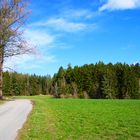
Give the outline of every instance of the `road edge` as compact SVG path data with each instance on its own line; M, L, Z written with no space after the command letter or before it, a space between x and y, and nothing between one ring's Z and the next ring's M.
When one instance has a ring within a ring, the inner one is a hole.
M30 100L32 105L32 109L27 116L26 120L20 129L17 130L17 135L15 139L16 140L20 140L20 136L22 132L22 131L26 126L30 117L31 116L34 109L35 101L28 99L29 100Z

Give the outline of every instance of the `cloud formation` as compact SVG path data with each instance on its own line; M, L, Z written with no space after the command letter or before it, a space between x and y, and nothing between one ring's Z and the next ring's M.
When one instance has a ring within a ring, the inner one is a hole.
M5 61L4 65L4 69L6 70L10 68L11 70L16 71L20 70L25 71L27 71L32 70L36 72L37 71L42 68L42 65L47 65L51 63L55 63L57 61L55 56L47 53L47 55L28 55L26 54L18 56L15 56L7 59L7 61Z
M37 28L37 26L55 29L55 30L60 31L71 32L75 32L79 31L84 30L87 28L87 24L82 23L78 22L67 21L69 20L62 18L50 18L49 20L37 22L32 24L31 26L36 26Z
M27 54L16 56L11 57L6 59L5 63L4 64L4 68L7 69L11 69L15 71L22 70L28 71L28 70L32 71L36 71L37 69L41 69L42 64L43 65L47 65L51 63L55 63L56 61L56 56L49 53L49 49L52 48L52 45L55 45L56 39L55 35L53 33L53 35L49 33L45 30L37 28L38 29L28 28L24 31L23 36L28 43L28 44L34 48L33 53L34 54Z
M132 9L140 7L140 0L108 0L107 3L106 3L98 9L100 10L98 11L111 10L119 10Z
M87 25L83 23L77 23L68 21L62 18L56 18L58 19L53 18L55 19L51 18L53 19L48 20L47 24L50 26L51 26L58 30L62 30L68 32L74 32L86 29Z
M66 9L61 13L60 11L60 15L58 16L63 17L67 19L72 19L77 20L81 19L84 20L91 19L99 14L97 13L99 12L94 12L89 9Z
M30 44L37 46L46 46L54 42L55 40L55 36L53 35L49 35L51 34L47 33L47 31L36 29L35 30L31 29L26 29L24 33L24 36L25 38L29 43Z

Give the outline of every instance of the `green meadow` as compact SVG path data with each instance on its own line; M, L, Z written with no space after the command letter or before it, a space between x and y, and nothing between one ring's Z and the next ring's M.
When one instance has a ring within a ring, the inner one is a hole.
M33 109L28 119L23 128L20 132L18 139L23 140L94 140L99 139L122 140L140 140L140 100L103 100L81 99L58 99L50 98L46 96L33 96L31 97L17 97L20 98L28 98L32 100L34 105Z

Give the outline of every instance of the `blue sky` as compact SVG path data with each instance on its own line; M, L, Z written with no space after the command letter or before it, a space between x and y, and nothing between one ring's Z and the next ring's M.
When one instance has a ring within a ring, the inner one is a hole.
M66 68L69 63L73 66L94 63L102 60L105 64L110 62L114 63L119 62L126 63L130 64L138 62L140 63L140 54L139 56L140 48L140 0L73 0L31 0L29 8L33 10L24 28L24 36L29 43L31 45L35 47L35 53L32 55L25 55L17 57L12 58L8 61L4 64L9 66L16 71L19 72L32 74L45 75L49 74L52 75L57 72L60 66Z

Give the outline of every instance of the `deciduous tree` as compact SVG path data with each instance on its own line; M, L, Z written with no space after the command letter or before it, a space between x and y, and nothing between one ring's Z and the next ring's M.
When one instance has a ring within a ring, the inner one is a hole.
M25 0L0 0L0 97L2 100L3 93L2 95L3 77L2 79L3 71L3 65L5 58L10 57L17 55L26 53L30 51L32 50L28 47L27 43L23 37L21 29L24 24L28 14L29 14L29 11L26 9L27 5L27 1Z

